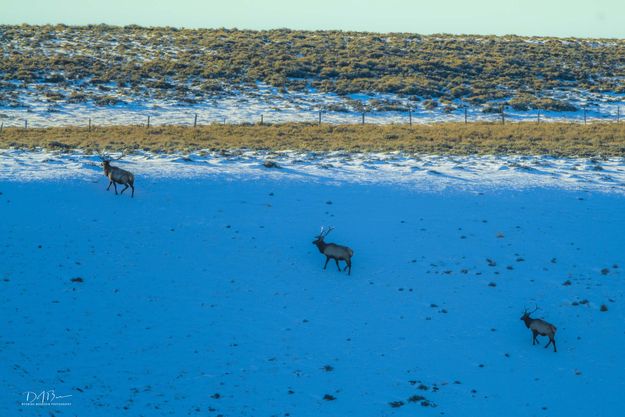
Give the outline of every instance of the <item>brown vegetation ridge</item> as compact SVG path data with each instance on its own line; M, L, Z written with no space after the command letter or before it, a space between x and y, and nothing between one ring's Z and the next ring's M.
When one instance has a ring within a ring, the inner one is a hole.
M239 149L268 150L375 152L401 151L411 153L465 155L470 154L513 154L593 157L598 156L625 156L625 124L611 123L595 123L586 125L571 123L535 123L523 122L506 124L482 123L446 123L427 125L317 125L301 123L290 123L270 125L222 125L216 124L194 127L172 126L131 126L87 127L17 128L5 128L0 134L0 148L17 148L32 149L39 148L63 150L80 149L87 151L98 149L118 150L125 149L138 149L154 152L190 152L204 149L213 151Z
M423 100L426 109L440 104L452 112L460 102L472 106L499 107L503 102L518 110L572 111L577 108L569 101L549 96L555 91L582 91L602 95L605 100L623 100L610 94L625 94L625 40L527 37L511 36L423 35L404 33L383 34L364 32L272 30L260 31L209 29L143 28L135 25L120 27L103 25L75 26L58 25L32 26L0 25L0 92L0 105L14 107L26 106L22 96L37 86L39 95L51 104L91 102L104 106L138 99L164 99L191 104L214 98L242 86L254 86L260 81L285 91L306 91L310 88L342 95L371 92L391 93L410 98L414 104ZM375 109L392 108L398 105L378 100L368 105Z

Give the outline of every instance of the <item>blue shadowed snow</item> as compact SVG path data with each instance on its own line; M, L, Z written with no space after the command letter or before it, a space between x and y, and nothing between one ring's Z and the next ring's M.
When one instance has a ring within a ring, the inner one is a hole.
M138 178L135 199L105 191L105 178L94 172L92 180L0 182L0 259L0 313L3 325L0 335L0 416L38 415L97 416L139 415L310 416L532 416L618 416L623 410L625 325L623 260L625 196L618 194L545 189L424 192L389 184L323 183L256 178L250 181L224 176L173 180ZM351 278L331 264L323 271L323 257L311 243L322 224L337 227L326 240L350 245L355 251ZM532 345L530 332L519 319L523 308L541 306L536 315L556 324L558 353ZM70 395L72 406L22 407L23 391L52 390L58 395ZM437 406L424 407L406 400L420 394ZM403 407L390 407L392 401L404 401ZM337 399L323 400L326 393Z

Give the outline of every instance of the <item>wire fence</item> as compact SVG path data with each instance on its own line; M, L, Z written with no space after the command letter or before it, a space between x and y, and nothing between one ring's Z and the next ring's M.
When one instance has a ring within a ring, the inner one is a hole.
M0 134L6 128L15 128L84 127L90 130L96 127L130 125L148 128L159 126L178 126L193 127L216 124L247 125L269 125L285 123L328 124L340 125L373 124L411 125L457 122L468 124L478 122L505 123L528 122L542 123L557 122L566 122L584 124L603 122L620 123L622 119L621 106L616 107L616 111L610 112L589 111L585 108L573 114L561 115L555 112L528 111L524 112L507 111L502 105L500 111L487 113L466 107L452 113L416 111L410 108L404 111L374 111L352 112L306 111L286 112L279 110L266 113L251 113L224 115L204 111L203 113L166 111L138 112L140 111L122 112L123 117L116 118L115 109L109 109L106 114L99 113L89 117L83 113L79 116L72 114L64 117L54 118L44 116L15 114L0 121Z

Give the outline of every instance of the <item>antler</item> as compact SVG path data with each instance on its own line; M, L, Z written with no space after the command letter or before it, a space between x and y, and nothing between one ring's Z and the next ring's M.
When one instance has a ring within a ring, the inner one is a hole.
M128 155L127 149L123 149L121 155L118 157L113 159L117 160L121 160L124 157Z
M320 232L319 237L322 238L326 237L333 229L334 231L334 227L329 227L324 233L324 226L321 226L321 228Z
M532 314L538 310L540 308L536 305L535 304L535 309L530 312L528 312L528 310L525 306L524 310L524 314L530 315L531 314Z
M99 148L96 148L96 153L102 161L120 160L129 154L127 149L123 149L121 153L117 158L113 158L107 153L105 153L101 152Z
M104 161L110 159L109 157L101 152L99 148L96 148L96 153L102 161Z

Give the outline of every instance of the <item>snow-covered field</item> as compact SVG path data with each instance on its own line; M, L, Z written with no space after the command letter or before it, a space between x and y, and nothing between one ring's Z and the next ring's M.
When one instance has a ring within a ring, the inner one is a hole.
M92 156L5 151L0 156L0 313L3 325L0 334L0 416L158 416L162 415L283 416L621 416L624 409L625 294L623 160L561 160L544 158L450 157L387 155L250 154L134 155L117 163L137 173L135 199L104 191L107 184ZM331 266L323 272L323 257L311 243L322 224L336 227L327 240L350 245L355 252L351 277ZM537 314L557 325L558 352L531 345L531 333L519 319L523 308L538 304ZM62 405L22 405L28 395L51 390ZM260 163L269 157L283 168L265 169Z
M119 93L125 104L98 106L91 103L71 104L51 104L41 98L40 92L33 87L32 95L22 98L27 107L0 106L0 121L6 127L23 127L26 120L29 127L74 126L87 126L90 118L95 125L110 125L145 124L149 115L151 125L192 125L197 114L199 124L220 123L258 123L262 116L264 123L305 122L317 122L322 108L322 123L349 124L362 123L362 113L354 109L351 103L359 102L365 105L375 100L392 102L404 111L366 111L365 123L386 124L431 123L464 121L464 104L458 99L454 104L455 110L446 112L443 105L429 111L421 104L393 94L352 94L344 97L331 93L323 93L312 90L305 92L281 92L270 86L260 84L255 88L243 88L194 105L185 104L174 100L146 100ZM605 121L625 118L625 96L614 94L601 94L572 90L552 92L547 96L575 104L579 110L566 112L544 111L521 111L506 107L505 119L515 121L564 121L583 122L585 116L588 121ZM484 113L481 106L468 106L467 111L467 121L500 121L502 116L497 113ZM339 112L333 108L344 109Z
M140 176L155 179L183 179L209 177L255 180L289 180L336 183L389 184L424 191L454 189L478 191L486 187L520 189L535 187L554 187L572 190L597 191L619 193L625 192L625 158L556 158L544 156L454 156L416 155L399 152L371 153L280 151L255 151L247 150L213 151L206 150L184 154L164 154L139 151L124 157L118 164ZM79 152L39 151L35 152L16 149L0 150L0 180L19 181L73 179L91 181L101 176L100 157ZM279 169L264 169L264 161L274 161Z
M318 122L320 109L323 123L348 124L362 123L362 112L352 107L355 102L365 105L375 101L392 103L404 111L382 111L374 109L365 113L365 123L388 124L455 122L465 121L464 103L458 99L453 103L455 110L446 112L443 105L433 109L426 109L422 102L414 102L405 97L387 93L353 94L342 96L332 93L324 93L311 89L307 91L283 91L259 82L254 88L240 86L226 94L222 94L193 105L186 104L175 100L140 99L129 92L119 92L116 96L125 104L99 106L89 103L62 103L52 105L42 97L37 84L29 87L21 99L25 107L0 106L0 122L6 127L23 127L26 120L29 127L86 126L90 121L96 125L137 125L146 124L149 115L151 125L193 125L196 114L198 124L223 123L258 123L262 118L265 123L303 122ZM566 112L505 109L505 119L515 121L564 121L583 122L585 117L589 122L623 119L625 110L625 96L621 94L597 93L573 89L551 92L547 96L574 104L579 110ZM467 106L467 121L501 121L501 115L497 113L484 113L481 106Z

